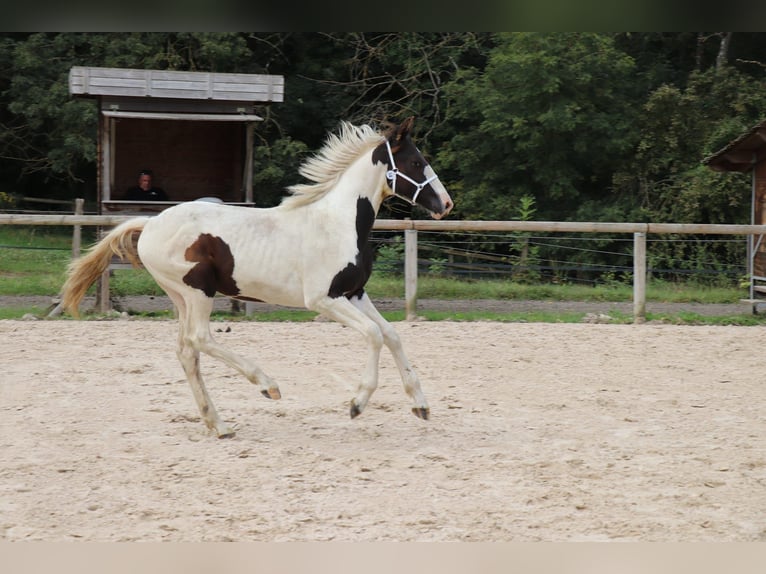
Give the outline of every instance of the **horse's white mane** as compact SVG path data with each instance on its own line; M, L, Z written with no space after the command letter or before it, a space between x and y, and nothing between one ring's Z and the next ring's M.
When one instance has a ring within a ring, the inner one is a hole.
M300 167L299 172L302 176L315 183L293 185L287 188L291 195L283 199L282 205L296 207L312 203L324 195L335 186L339 177L362 153L379 144L385 139L383 135L368 125L356 126L344 121L341 125L339 134L330 134L323 147Z

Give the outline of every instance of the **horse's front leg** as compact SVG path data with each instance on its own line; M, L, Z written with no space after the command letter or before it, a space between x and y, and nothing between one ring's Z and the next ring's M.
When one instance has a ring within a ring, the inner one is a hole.
M355 396L350 402L350 417L354 418L361 414L378 384L378 371L380 352L384 341L382 332L377 324L343 297L336 298L326 297L312 303L308 308L321 313L328 317L361 333L367 342L368 352L367 362Z
M391 352L400 374L405 392L413 401L412 411L414 415L428 421L430 414L430 409L421 388L419 379L404 351L399 335L394 328L377 310L367 294L363 293L361 297L352 297L351 303L377 324L381 331L386 345Z

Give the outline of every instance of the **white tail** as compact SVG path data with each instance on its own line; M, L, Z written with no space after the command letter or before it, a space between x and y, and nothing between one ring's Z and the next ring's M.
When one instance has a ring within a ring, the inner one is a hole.
M135 267L141 264L135 246L135 241L149 219L148 217L139 217L124 222L112 230L85 255L71 262L67 270L67 279L62 288L62 306L74 316L78 316L79 305L88 289L108 267L113 255L117 255L120 259L130 261Z

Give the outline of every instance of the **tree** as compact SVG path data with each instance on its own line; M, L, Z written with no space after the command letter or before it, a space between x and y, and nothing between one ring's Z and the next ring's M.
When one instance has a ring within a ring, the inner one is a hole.
M692 73L685 88L663 85L652 92L641 110L638 133L639 137L635 155L623 170L615 170L614 189L618 196L631 199L633 212L642 212L644 218L659 221L710 223L747 222L749 198L745 178L714 173L700 163L702 159L716 151L762 119L763 111L766 107L765 84L731 67L719 68L714 66L703 72Z
M74 65L191 70L234 71L248 64L250 53L245 41L240 35L229 33L39 33L26 36L5 35L0 50L0 63L10 81L2 87L2 100L7 111L0 116L0 159L6 181L13 179L22 190L44 183L49 195L65 194L86 179L93 181L95 173L97 115L92 102L72 99L68 93L68 71Z
M467 61L483 63L484 55L483 44L489 40L488 34L470 33L442 33L391 32L387 33L356 33L328 34L327 38L347 53L343 66L346 76L323 80L324 83L332 84L351 96L342 112L347 120L360 122L400 120L411 115L417 116L419 137L427 142L432 132L444 119L444 86Z
M450 168L451 179L463 181L458 206L462 217L510 218L520 196L533 196L542 217L568 219L585 199L604 193L615 161L620 161L633 145L632 119L633 111L630 105L630 78L635 66L631 58L614 47L613 37L603 34L568 33L564 34L512 33L498 35L485 71L473 70L463 73L447 87L450 100L448 119L457 134L439 152L439 161Z
M260 207L265 207L277 205L285 194L286 188L298 181L297 171L300 165L308 154L308 147L303 143L286 136L271 142L264 141L261 145L256 146L254 152L254 162L257 167L254 174L253 185L258 191L258 203Z

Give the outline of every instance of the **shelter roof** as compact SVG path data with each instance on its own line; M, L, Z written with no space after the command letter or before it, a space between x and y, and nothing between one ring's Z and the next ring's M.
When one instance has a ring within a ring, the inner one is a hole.
M75 66L70 69L69 78L69 90L71 95L83 97L160 98L179 100L196 100L259 103L282 102L284 95L284 77L279 75L195 72L141 69L90 67Z
M766 158L766 119L730 142L725 147L704 159L702 163L717 171L726 171L749 172L757 163Z

